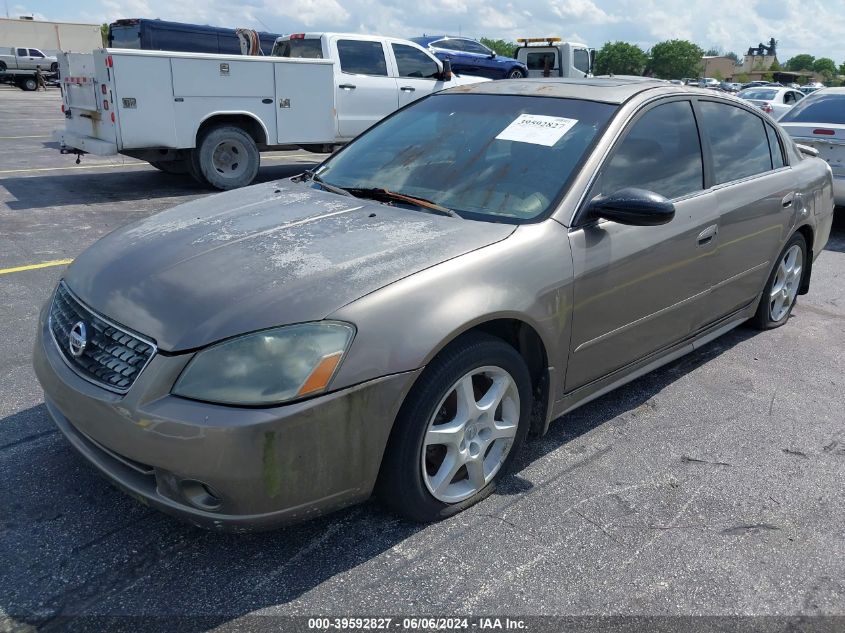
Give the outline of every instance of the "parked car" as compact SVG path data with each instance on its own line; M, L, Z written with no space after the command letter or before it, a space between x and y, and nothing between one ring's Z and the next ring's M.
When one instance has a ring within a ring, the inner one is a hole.
M214 529L257 529L309 518L368 498L373 490L401 515L424 522L448 517L484 498L513 462L529 430L542 435L555 418L707 343L749 319L760 330L785 325L797 296L809 289L811 264L829 238L833 206L830 168L821 160L801 157L784 132L759 110L735 98L657 82L593 78L585 80L487 82L436 93L384 119L310 173L193 201L116 230L74 259L40 314L33 361L49 413L71 444L109 479L149 505Z
M788 88L769 86L761 86L745 89L737 93L737 97L741 98L758 107L776 119L780 118L792 107L804 97L801 92Z
M699 78L698 82L698 86L704 88L716 88L720 87L720 81L714 78L704 77L703 78Z
M64 128L55 132L62 153L109 155L122 154L150 162L156 168L172 174L189 174L201 184L225 190L251 184L260 166L260 151L301 148L324 153L350 140L394 110L430 93L452 86L489 81L481 77L459 77L442 62L414 42L389 37L331 33L301 33L278 38L270 57L117 49L100 49L90 54L62 53Z
M806 96L820 89L821 88L813 86L807 85L806 85L799 88L799 91Z
M786 113L779 122L785 131L798 143L815 149L820 157L828 163L833 173L834 198L837 205L845 205L845 88L819 88Z
M722 90L732 93L737 93L742 89L741 84L734 82L721 82L720 86Z
M14 48L0 48L0 73L16 70L33 71L39 67L45 72L55 73L58 69L57 57L53 56L48 56L38 49L34 48L12 47Z
M528 73L525 64L511 57L500 56L486 46L475 40L469 38L440 35L412 38L412 41L429 50L439 59L443 61L450 60L453 72L496 79L510 78L514 79L527 77Z

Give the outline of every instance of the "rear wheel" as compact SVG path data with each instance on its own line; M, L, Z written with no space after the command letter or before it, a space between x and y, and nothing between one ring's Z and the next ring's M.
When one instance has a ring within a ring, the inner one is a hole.
M167 174L182 175L189 173L188 163L188 159L179 159L181 160L163 161L150 161L150 164L157 169Z
M260 156L255 142L249 134L240 128L232 126L221 126L212 129L203 136L195 153L198 159L200 171L209 184L218 189L227 190L245 186L251 183L257 174L260 163Z
M428 522L448 517L484 499L493 490L496 481L507 469L525 438L528 431L532 397L530 375L523 359L515 349L498 338L483 334L472 334L446 349L426 369L403 404L387 447L379 478L378 493L384 502L405 517L422 522Z
M20 88L25 91L34 91L38 88L38 84L35 78L24 78L19 84Z
M780 255L777 263L768 280L763 292L757 311L752 319L753 325L759 329L769 329L781 326L787 321L797 299L806 260L807 246L803 235L796 233L789 240Z
M57 62L53 62L50 67L51 74L52 73L56 73L58 70L58 64Z
M186 160L187 173L199 184L205 187L209 187L210 184L203 174L200 166L199 157L199 150L197 149L190 150L188 158Z

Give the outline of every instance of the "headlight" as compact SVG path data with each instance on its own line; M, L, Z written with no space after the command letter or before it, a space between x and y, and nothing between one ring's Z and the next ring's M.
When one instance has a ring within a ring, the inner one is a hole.
M334 322L316 322L289 326L249 334L220 343L198 353L181 374L172 390L173 394L188 398L223 404L252 405L266 405L279 403L325 391L334 375L354 335L354 327L349 324Z

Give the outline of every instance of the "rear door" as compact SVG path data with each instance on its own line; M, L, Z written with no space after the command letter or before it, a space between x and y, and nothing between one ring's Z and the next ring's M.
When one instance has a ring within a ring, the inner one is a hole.
M705 303L710 284L710 258L718 242L714 229L719 221L714 196L704 189L704 166L694 110L689 100L676 99L649 106L628 128L603 165L586 199L613 193L629 186L653 191L673 200L676 210L673 220L663 226L628 226L604 220L574 227L569 230L574 269L574 299L570 358L566 378L566 391L572 391L682 340L690 334Z
M443 88L443 82L439 80L440 67L434 59L422 50L409 45L398 43L391 43L390 48L395 62L397 79L399 89L398 98L398 106L401 107L433 92Z
M35 65L32 59L30 59L28 51L26 48L18 48L14 50L17 60L17 68L23 70L27 70L34 69Z
M338 60L339 71L335 76L339 135L344 138L352 138L358 135L393 111L397 109L399 101L397 80L388 73L387 54L384 43L378 40L350 38L337 38L332 43L333 57Z
M712 164L713 193L719 210L718 253L709 269L712 275L711 293L697 325L702 327L747 305L756 299L766 280L778 251L793 220L796 208L801 208L803 202L795 191L796 181L792 170L785 164L784 151L774 127L763 116L740 106L723 102L701 100L698 104L706 149Z

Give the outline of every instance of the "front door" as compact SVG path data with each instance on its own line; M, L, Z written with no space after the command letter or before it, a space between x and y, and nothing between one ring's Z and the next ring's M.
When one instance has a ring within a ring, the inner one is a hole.
M348 38L338 40L334 43L341 70L335 75L336 87L339 135L344 138L353 138L398 108L397 83L394 77L389 76L386 59L386 52L381 41Z
M608 221L592 222L569 229L574 271L574 299L570 353L564 391L570 392L689 336L704 306L710 285L710 259L718 243L718 212L713 194L704 190L704 170L697 123L691 103L686 100L661 101L634 120L601 169L586 200L631 186L652 191L673 200L676 211L673 220L662 226L627 226Z
M434 59L423 51L415 47L403 44L392 43L391 47L396 63L399 92L398 97L398 106L402 107L433 92L441 90L448 86L439 79L440 73L440 67Z

